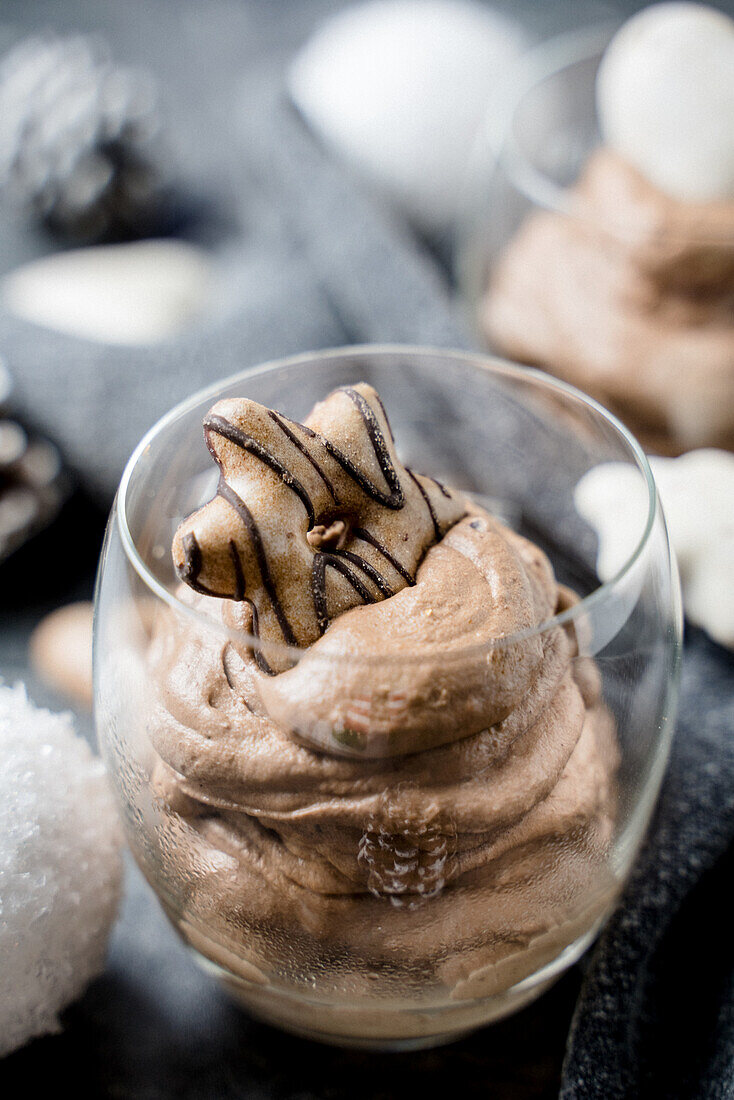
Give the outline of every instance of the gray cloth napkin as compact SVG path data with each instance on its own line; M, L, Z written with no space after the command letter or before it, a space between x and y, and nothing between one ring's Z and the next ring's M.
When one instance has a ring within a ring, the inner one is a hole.
M734 858L734 659L699 632L691 630L685 647L680 713L669 766L652 826L623 899L591 955L569 1038L561 1100L631 1100L652 1098L726 1100L734 1096L734 956L731 897Z
M126 458L143 432L171 405L204 384L275 356L343 343L384 341L469 347L470 335L450 300L445 275L404 226L368 195L317 147L281 95L278 74L268 69L243 82L236 48L221 61L226 39L216 32L224 12L237 20L243 51L255 8L260 12L259 34L267 5L182 5L180 53L202 65L177 86L191 112L195 146L186 167L185 184L227 215L221 252L230 269L234 300L228 317L165 349L108 348L42 331L0 312L0 350L14 374L16 407L57 441L81 481L101 500L110 500ZM686 648L682 708L672 759L655 821L623 902L589 957L570 1037L561 1095L567 1098L709 1097L718 1100L734 1096L734 999L729 888L734 827L732 720L734 713L734 675L730 656L694 631ZM168 1029L175 1030L177 986L166 971L171 1002L161 1009ZM152 33L139 48L152 51L162 41ZM236 1029L220 1001L206 1001ZM180 1035L181 1059L185 1065L185 1036ZM162 1086L143 1095L167 1096ZM120 34L132 34L120 15ZM198 1095L190 1081L185 1095ZM219 1094L204 1086L200 1095Z
M0 312L0 346L14 376L14 403L62 446L67 459L83 483L102 499L111 499L127 457L147 428L174 404L207 383L276 357L319 348L365 342L415 342L443 346L467 344L467 332L449 307L445 279L400 224L362 193L320 153L291 109L275 91L277 81L259 82L246 101L251 107L255 92L271 91L270 100L242 120L250 125L245 194L255 197L242 216L252 218L256 208L258 221L244 238L236 261L227 256L231 294L238 292L227 319L167 346L134 348L108 347L41 329L5 312Z

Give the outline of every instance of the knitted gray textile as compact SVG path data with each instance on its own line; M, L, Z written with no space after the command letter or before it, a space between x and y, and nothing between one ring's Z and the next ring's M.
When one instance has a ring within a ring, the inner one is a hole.
M691 630L685 649L680 713L671 757L656 815L622 902L592 953L569 1038L561 1096L564 1100L704 1097L708 1100L727 1100L734 1095L734 953L730 896L734 858L734 660L699 632Z
M209 382L273 358L317 348L364 342L414 342L442 346L468 344L468 334L449 305L445 278L416 244L406 228L367 197L317 149L280 89L279 74L269 72L241 90L242 126L247 152L245 192L250 198L241 218L251 220L237 251L229 240L220 259L229 276L227 317L165 347L124 348L100 345L42 329L0 310L0 346L14 376L14 404L63 446L65 457L87 487L103 501L111 499L127 458L144 432L172 405Z
M13 372L16 410L59 444L69 465L98 500L109 504L126 459L144 431L175 402L211 381L276 356L347 343L382 341L469 347L471 337L450 301L445 273L405 227L318 148L284 98L278 65L252 71L253 59L283 47L283 27L292 46L316 19L339 6L336 0L258 0L101 4L89 0L28 4L5 0L1 16L33 31L47 24L62 32L102 26L125 60L152 67L169 90L173 130L188 153L179 173L183 190L201 199L202 214L188 234L216 249L229 275L229 297L222 317L164 349L106 347L41 330L0 311L0 352ZM622 903L589 955L568 1045L561 1094L565 1099L734 1098L734 960L730 895L734 830L734 671L730 655L693 630L686 644L681 711L670 765L656 816ZM395 1096L358 1082L341 1092L338 1073L359 1065L369 1083L385 1060L319 1051L331 1084L327 1092L297 1087L275 1055L267 1063L252 1056L250 1085L238 1079L247 1035L154 913L148 894L134 875L121 923L113 939L111 971L86 1004L100 1035L123 1004L130 1024L126 1048L99 1051L100 1095L173 1096ZM5 271L43 247L17 224L0 220L0 264ZM492 1080L474 1080L482 1065L473 1046L455 1086L465 1095L492 1094ZM391 1056L396 1081L412 1087L419 1056ZM21 652L9 626L3 625L9 655ZM210 1051L207 1065L191 1062L201 1044ZM169 42L169 19L176 20L175 43ZM35 1063L22 1061L26 1084ZM73 1050L74 1063L89 1056Z

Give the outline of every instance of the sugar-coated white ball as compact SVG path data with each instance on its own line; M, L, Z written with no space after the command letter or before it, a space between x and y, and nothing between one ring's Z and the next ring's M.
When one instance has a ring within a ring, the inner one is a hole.
M734 19L704 4L677 2L652 5L630 19L610 42L597 74L597 108L603 140L636 167L651 183L674 198L688 202L734 198Z
M524 32L509 18L468 0L376 0L344 10L326 22L303 47L290 68L289 85L294 103L326 144L400 205L418 223L430 229L446 227L456 215L473 142L485 115L505 88L512 65L526 41Z
M37 709L28 701L24 687L0 686L0 961L0 1057L33 1038L59 1029L58 1014L78 996L103 967L108 934L118 905L122 872L119 827L103 767L76 733L70 716Z

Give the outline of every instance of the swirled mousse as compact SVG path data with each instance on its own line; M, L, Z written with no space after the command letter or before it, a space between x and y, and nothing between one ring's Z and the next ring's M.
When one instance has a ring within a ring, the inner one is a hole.
M605 147L594 154L571 192L566 211L538 211L527 218L495 267L480 310L481 325L492 346L515 359L543 367L587 391L617 412L652 450L670 454L702 445L734 449L734 201L687 202L665 195L620 156Z
M182 925L200 948L246 981L299 984L345 995L412 997L420 991L461 1001L502 990L548 961L595 922L615 889L606 861L615 820L617 751L614 723L601 698L599 673L591 660L579 657L572 625L536 629L575 602L540 549L459 494L400 465L384 411L373 389L362 385L333 393L303 425L271 417L247 401L214 408L204 428L239 450L224 453L220 442L209 443L229 487L181 526L174 542L174 562L187 585L179 594L212 624L194 628L189 615L168 610L158 619L148 656L158 695L149 730L157 759L153 781L159 808L183 827L167 847L171 875L187 886ZM299 653L278 651L289 630L299 642ZM267 606L280 599L280 615Z

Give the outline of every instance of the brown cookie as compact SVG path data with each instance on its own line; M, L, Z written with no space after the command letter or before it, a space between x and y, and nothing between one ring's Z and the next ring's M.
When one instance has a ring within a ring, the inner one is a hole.
M173 560L181 578L201 594L249 602L253 608L253 629L263 641L259 664L265 672L281 671L293 663L279 646L308 647L324 633L330 621L353 606L380 601L415 583L416 570L427 550L465 513L465 501L433 479L415 473L401 464L383 405L373 387L362 383L333 391L301 424L247 399L219 401L203 420L206 443L222 474L215 498L181 524L173 541Z
M93 605L89 602L78 602L59 608L45 617L34 630L30 644L31 661L37 674L50 686L79 708L92 709L92 631Z

